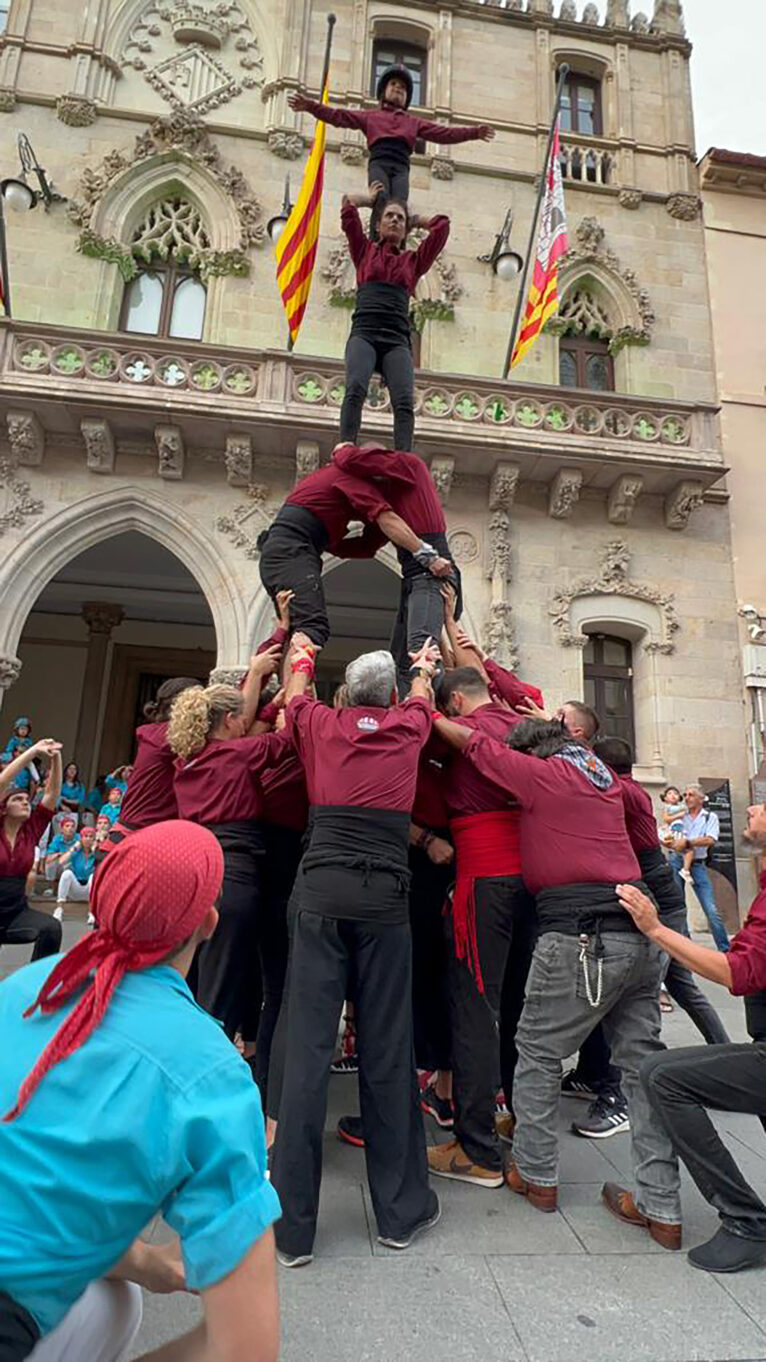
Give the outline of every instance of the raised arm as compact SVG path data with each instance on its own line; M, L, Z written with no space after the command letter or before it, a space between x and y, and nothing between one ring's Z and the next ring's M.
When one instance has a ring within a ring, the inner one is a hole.
M42 739L16 757L0 771L0 797L12 786L17 775L41 756L51 757L58 752L60 761L61 744L52 739Z
M469 125L448 125L431 122L427 120L419 120L417 136L425 140L441 144L452 145L472 140L491 141L495 136L495 129L487 124Z
M503 667L493 659L485 658L484 665L492 688L514 708L523 707L525 701L532 701L533 705L544 711L544 702L542 692L536 687L528 683L523 682L511 671Z
M341 213L341 226L347 240L350 255L355 268L359 267L364 257L369 240L364 231L356 200L361 198L363 207L366 196L359 195L355 196L344 195L342 200Z
M631 884L616 885L617 896L641 932L672 957L692 971L731 990L734 984L728 954L709 947L703 946L662 924L653 901Z
M50 770L47 787L41 802L42 807L54 812L58 806L61 790L63 774L61 751L61 744L54 744L52 750L48 753L50 760Z
M434 718L434 731L473 764L479 772L501 789L513 795L523 807L529 807L533 800L537 784L536 778L540 764L539 759L513 750L495 739L440 716Z
M416 218L414 221L415 225L428 228L428 234L414 252L416 273L418 279L427 273L446 244L450 231L450 219L444 215L437 215L430 219Z
M369 116L368 111L351 108L347 109L335 107L309 97L300 93L295 93L288 96L288 103L291 109L296 112L307 112L319 120L336 127L348 128L361 131L366 134Z
M263 680L277 669L282 655L282 643L270 644L270 646L251 657L250 667L243 688L243 708L244 732L247 733L255 719Z

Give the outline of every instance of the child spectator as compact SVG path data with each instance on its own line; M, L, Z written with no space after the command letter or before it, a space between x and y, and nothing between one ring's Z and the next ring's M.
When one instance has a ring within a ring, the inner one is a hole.
M84 826L71 849L61 855L59 862L61 873L58 886L57 905L53 915L58 921L63 921L63 910L67 901L82 902L89 902L90 884L95 868L95 829Z
M666 849L673 850L676 839L683 836L683 817L686 812L686 805L678 787L668 786L662 793L660 797L662 808L658 822L659 840ZM683 867L679 873L685 881L692 882L691 865L694 858L694 849L689 849L683 853Z
M50 838L44 860L44 873L46 881L55 883L60 876L62 865L62 857L73 850L76 844L76 820L71 814L65 814L59 818L59 830ZM45 892L46 896L52 896L54 888L48 887Z
M102 806L99 812L99 818L104 817L108 817L111 826L117 821L120 813L123 795L123 791L117 783L109 789L106 802Z

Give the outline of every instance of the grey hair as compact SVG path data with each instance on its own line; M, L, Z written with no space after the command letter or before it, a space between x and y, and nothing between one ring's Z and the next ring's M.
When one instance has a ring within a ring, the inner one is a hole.
M687 790L695 792L703 799L705 798L705 792L701 785L693 782L690 782L684 785L684 792Z
M378 650L360 655L347 666L345 676L348 703L352 706L365 705L384 708L389 706L396 682L396 670L392 654L386 650Z

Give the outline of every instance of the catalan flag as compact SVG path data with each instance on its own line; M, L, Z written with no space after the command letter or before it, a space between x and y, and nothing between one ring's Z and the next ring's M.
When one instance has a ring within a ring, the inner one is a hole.
M523 320L516 339L510 363L511 369L530 350L547 320L558 312L558 263L569 248L562 177L559 156L559 129L557 121L551 147L549 162L545 170L546 188L542 206L532 280Z
M326 123L317 119L314 143L306 166L298 199L274 248L277 261L277 281L287 318L291 348L297 338L307 305L314 269L321 214L326 134ZM322 103L328 103L328 83L325 78L321 96Z

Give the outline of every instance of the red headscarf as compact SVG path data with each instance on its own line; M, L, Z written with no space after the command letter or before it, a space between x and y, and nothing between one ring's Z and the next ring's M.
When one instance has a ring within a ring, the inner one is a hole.
M43 1013L52 1013L86 984L77 1004L41 1054L31 1073L23 1080L15 1107L2 1119L9 1122L19 1114L46 1073L85 1042L101 1021L114 991L127 971L143 970L168 956L192 935L218 897L223 876L223 854L214 834L191 822L178 820L160 823L130 835L112 849L95 874L91 890L91 906L98 928L81 940L58 962L24 1017L32 1016L38 1005Z

